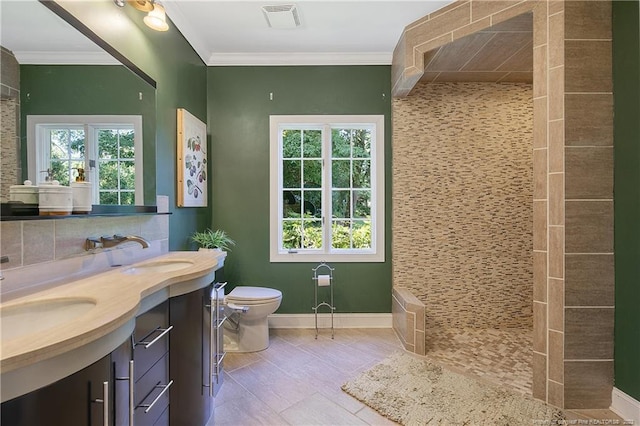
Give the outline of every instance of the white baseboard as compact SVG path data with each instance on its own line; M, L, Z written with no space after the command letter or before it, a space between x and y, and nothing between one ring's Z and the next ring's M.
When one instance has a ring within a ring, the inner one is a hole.
M334 316L334 328L392 328L392 313L336 313ZM270 328L315 328L315 314L272 314L268 319ZM318 314L318 328L324 328L331 327L331 318L330 314Z
M610 409L624 420L633 422L628 424L640 425L640 402L627 394L614 387L612 393L612 403Z

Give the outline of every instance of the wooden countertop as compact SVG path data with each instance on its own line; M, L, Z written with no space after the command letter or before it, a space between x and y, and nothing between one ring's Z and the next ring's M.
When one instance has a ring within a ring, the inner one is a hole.
M93 301L96 305L71 321L39 331L16 336L10 339L1 338L0 371L3 377L7 374L62 355L91 344L115 333L121 328L131 324L136 315L142 312L145 298L162 301L166 298L190 291L188 283L193 282L201 288L208 283L214 271L220 268L227 252L193 251L173 252L131 265L120 267L50 289L38 292L0 304L0 309L51 299L74 299L79 298ZM122 271L135 266L159 262L174 262L183 260L194 264L178 270L161 272L149 271L139 274L127 274ZM180 290L171 292L173 287ZM166 297L156 297L163 293Z

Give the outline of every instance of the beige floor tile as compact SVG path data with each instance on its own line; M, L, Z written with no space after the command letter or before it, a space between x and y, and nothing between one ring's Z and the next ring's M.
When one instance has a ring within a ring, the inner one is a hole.
M207 426L241 426L259 426L263 425L268 426L279 426L288 425L289 423L275 412L269 406L253 396L229 400L225 403L215 407L214 414L209 422Z
M223 384L219 391L214 400L216 406L224 404L228 402L250 397L255 398L255 395L251 394L248 390L236 382L229 374L225 372Z
M296 403L315 392L313 385L306 380L302 380L291 376L274 364L266 360L260 360L230 372L228 375L276 412L280 412Z
M295 378L305 381L316 387L322 386L331 387L338 387L354 375L354 372L346 372L337 368L331 364L321 359L317 358L315 360L305 365L299 365L286 369L288 375Z
M270 329L270 337L279 337L288 342L294 345L300 345L317 340L315 337L315 329ZM330 339L330 334L325 333L321 333L318 337L318 339Z
M392 421L381 415L376 411L372 409L365 405L361 410L356 413L356 416L363 420L370 425L381 426L391 426L399 424Z
M293 345L286 340L279 337L272 337L270 343L268 350L265 350L258 353L260 357L268 360L281 368L290 369L307 366L318 361L318 357L308 351L301 349L300 346Z
M325 339L306 343L300 346L300 348L315 355L324 361L331 364L338 369L347 372L354 372L365 364L377 359L376 355L352 347L339 341Z
M327 425L331 426L368 424L318 392L313 394L280 413L283 418L291 425L303 425L307 426L316 425Z
M347 394L348 393L343 392L339 385L335 385L331 386L320 386L317 388L318 392L345 409L350 412L354 414L361 410L365 406L363 403ZM346 380L340 381L340 383L346 382Z
M229 372L235 370L235 369L243 367L260 360L263 359L259 353L247 353L227 352L224 358L223 363L223 370Z

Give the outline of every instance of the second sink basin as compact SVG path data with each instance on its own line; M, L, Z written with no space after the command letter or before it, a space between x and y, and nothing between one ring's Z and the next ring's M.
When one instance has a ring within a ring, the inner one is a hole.
M188 267L193 266L194 262L189 260L174 259L176 260L164 260L145 263L126 268L122 270L122 273L130 275L136 275L150 273L159 273L177 271Z
M96 306L96 300L85 298L60 298L58 299L45 299L27 303L4 307L0 311L0 316L2 336L3 340L10 340L28 334L45 330L68 322L88 312Z

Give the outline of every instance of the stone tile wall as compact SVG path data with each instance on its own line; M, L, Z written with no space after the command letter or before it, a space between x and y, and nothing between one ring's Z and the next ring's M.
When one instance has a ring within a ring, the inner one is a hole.
M6 49L0 47L0 143L0 202L6 202L9 198L9 187L18 183L21 177L20 142L20 78L19 65L13 54Z
M408 289L426 308L426 328L478 327L489 328L514 327L532 328L533 270L532 247L532 204L534 188L532 165L537 159L533 154L533 117L532 86L525 84L462 83L419 84L408 97L393 100L393 217L394 229L393 272L394 286Z

